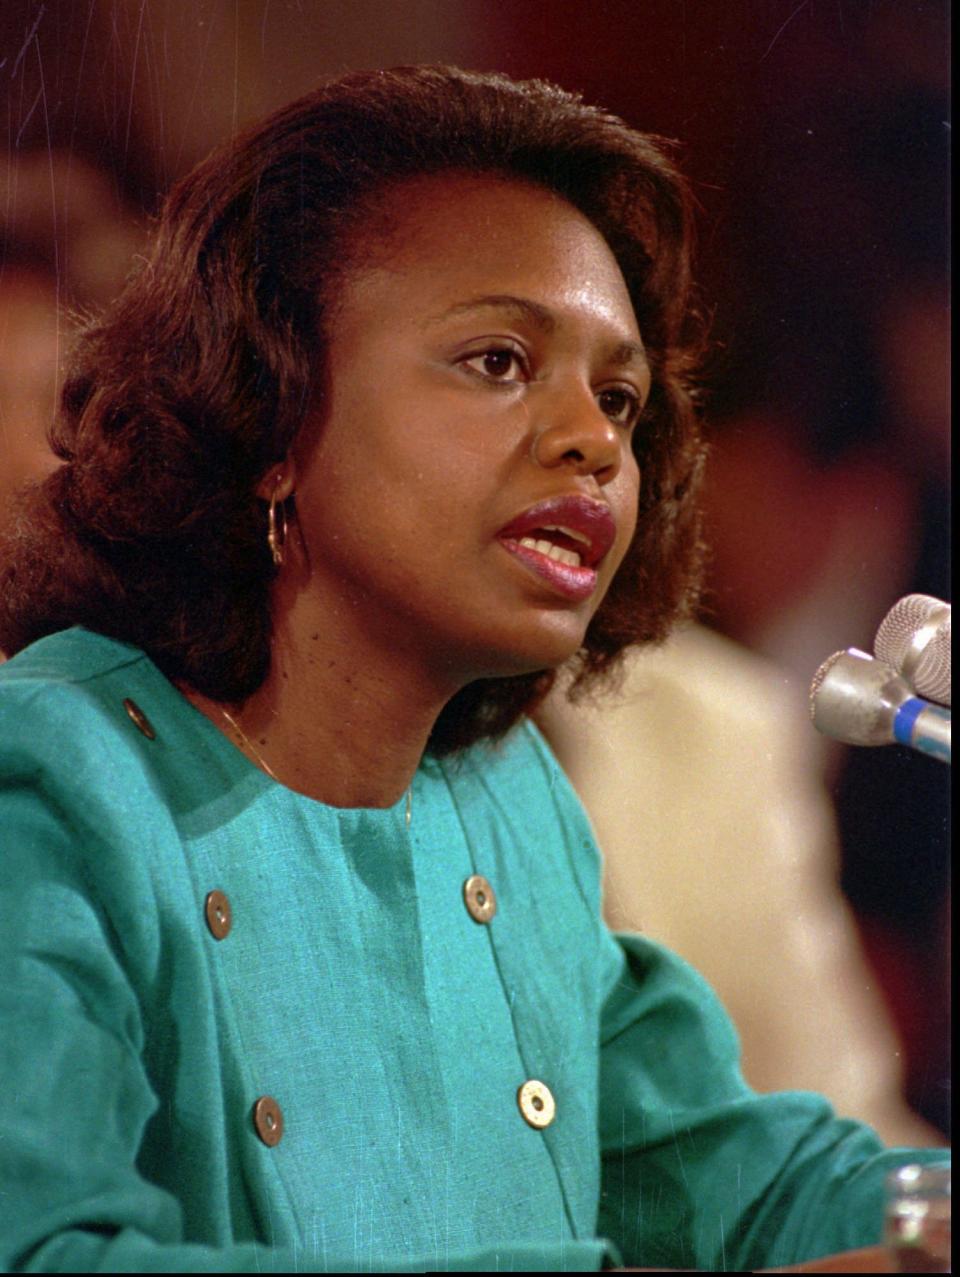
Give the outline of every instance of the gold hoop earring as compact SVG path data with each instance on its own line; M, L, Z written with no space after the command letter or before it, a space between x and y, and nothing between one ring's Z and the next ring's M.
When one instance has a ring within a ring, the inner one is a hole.
M287 535L287 519L285 502L278 502L276 489L271 497L268 513L268 528L267 539L274 565L279 568L284 560L284 552ZM278 503L280 507L280 525L278 529L277 510ZM278 476L276 488L279 488L282 479Z

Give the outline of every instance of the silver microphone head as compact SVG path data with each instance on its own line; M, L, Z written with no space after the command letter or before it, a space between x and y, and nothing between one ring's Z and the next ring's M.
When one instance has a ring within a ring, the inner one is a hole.
M889 611L878 629L874 646L877 657L901 673L910 686L922 697L949 707L951 703L951 606L931 596L915 594L902 598Z
M886 664L855 648L835 653L822 663L814 676L809 695L810 712L815 726L821 733L848 744L874 746L892 743L894 739L894 719L898 708L913 695L911 689L897 673Z

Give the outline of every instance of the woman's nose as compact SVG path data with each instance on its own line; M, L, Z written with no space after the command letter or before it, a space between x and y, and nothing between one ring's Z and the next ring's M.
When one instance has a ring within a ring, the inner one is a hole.
M531 445L531 456L543 468L567 467L577 475L593 475L601 485L609 483L619 472L622 460L621 448L622 440L617 428L601 410L593 394L570 390L557 392L548 403L542 403L537 429Z

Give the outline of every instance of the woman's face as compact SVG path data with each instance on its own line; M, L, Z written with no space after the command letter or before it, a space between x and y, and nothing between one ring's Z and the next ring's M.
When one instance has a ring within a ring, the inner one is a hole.
M309 564L309 584L330 617L349 611L366 636L400 656L420 660L450 684L553 667L574 654L632 538L640 481L630 442L651 378L624 279L605 239L575 208L545 190L494 177L446 174L411 180L389 194L385 220L391 231L348 276L330 323L327 391L318 427L296 470L296 510Z

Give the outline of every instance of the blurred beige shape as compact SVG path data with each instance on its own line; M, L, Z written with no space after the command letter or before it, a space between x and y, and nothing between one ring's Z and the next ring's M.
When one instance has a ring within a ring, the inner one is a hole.
M216 145L268 112L348 71L413 63L451 62L469 66L492 65L488 47L490 15L472 0L406 0L401 4L372 0L325 0L304 5L303 0L278 3L273 0L206 0L200 6L179 0L151 0L150 5L118 5L115 0L93 0L91 15L95 37L115 51L126 73L125 91L137 132L157 156L170 180L187 172Z
M134 256L143 243L144 233L119 195L114 178L66 151L42 151L0 153L0 229L5 250L4 269L25 263L42 264L62 305L81 306L105 304L120 291L132 268Z
M803 702L775 667L708 629L696 627L676 635L664 647L631 655L621 690L608 702L574 704L555 692L537 717L589 813L605 856L604 911L612 928L641 931L678 952L705 976L721 997L742 1036L744 1075L757 1090L804 1089L824 1093L840 1114L867 1121L891 1144L943 1142L902 1102L900 1052L876 983L861 954L852 919L836 883L838 853L832 811L820 774L820 751Z
M55 291L49 279L30 271L6 268L0 275L0 515L5 513L14 491L28 480L41 478L57 463L45 440L55 410L60 337Z
M66 152L36 151L0 155L0 239L4 252L0 267L0 520L7 514L14 492L29 480L42 479L57 462L45 441L56 411L63 361L72 330L74 308L97 306L110 300L123 286L144 236L120 200L110 177Z

